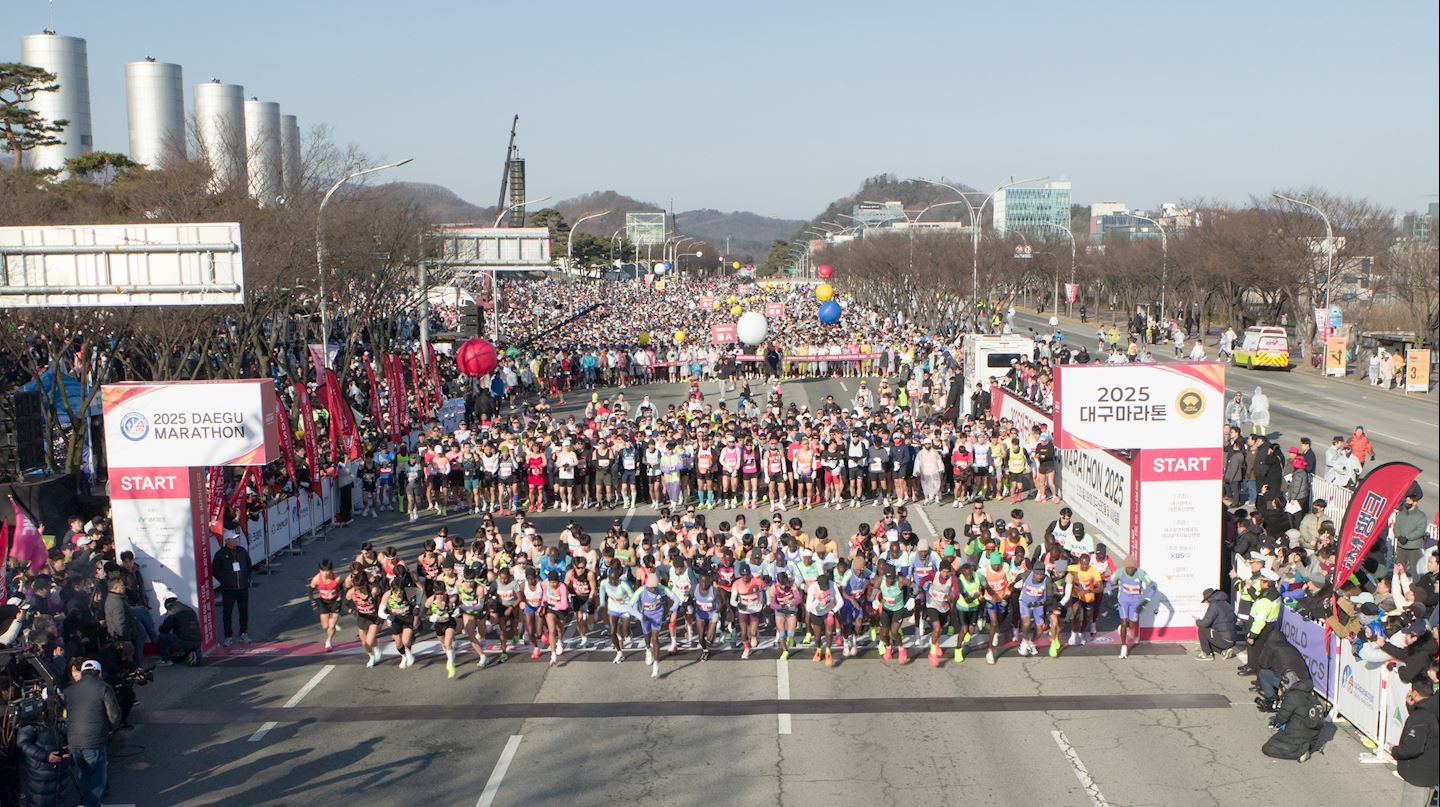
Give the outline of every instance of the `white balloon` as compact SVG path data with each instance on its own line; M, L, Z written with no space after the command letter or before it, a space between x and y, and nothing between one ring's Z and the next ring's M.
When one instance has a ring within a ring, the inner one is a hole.
M669 264L666 262L661 262L663 263L656 264L653 271L657 274L663 274L667 271Z
M768 331L768 321L761 312L751 311L741 315L737 322L736 331L737 338L744 344L752 346L761 344L766 338Z

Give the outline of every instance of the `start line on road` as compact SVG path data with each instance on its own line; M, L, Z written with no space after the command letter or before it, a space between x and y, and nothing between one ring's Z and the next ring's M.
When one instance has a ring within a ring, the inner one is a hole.
M336 723L410 721L572 718L581 719L642 717L804 715L1089 711L1136 711L1178 709L1228 709L1232 702L1222 695L1213 693L1175 693L1165 694L968 697L898 697L894 698L731 700L494 703L490 704L437 704L432 707L410 705L347 707L262 707L237 710L179 709L156 710L132 716L136 722L151 724L224 724L234 722L238 714L268 720L331 722Z

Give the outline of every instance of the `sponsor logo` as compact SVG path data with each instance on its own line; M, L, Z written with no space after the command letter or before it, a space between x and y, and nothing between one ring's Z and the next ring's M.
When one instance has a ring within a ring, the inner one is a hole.
M1190 388L1180 392L1176 399L1175 406L1176 411L1185 419L1194 419L1200 416L1206 409L1205 397L1199 389Z
M121 433L127 440L138 441L147 437L150 431L150 423L144 415L136 412L127 412L121 418L119 424Z

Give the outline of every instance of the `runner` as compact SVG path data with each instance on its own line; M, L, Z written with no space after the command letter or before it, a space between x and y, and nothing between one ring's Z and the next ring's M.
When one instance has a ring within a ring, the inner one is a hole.
M806 592L806 608L811 631L818 639L813 661L819 662L823 659L826 667L833 667L832 647L835 637L836 615L843 602L840 590L835 584L830 574L824 573L809 585Z
M446 656L446 670L448 679L454 679L457 675L455 650L453 644L457 627L457 618L460 612L453 597L446 591L438 591L426 601L427 617Z
M959 586L949 565L941 565L925 591L926 617L930 624L930 664L934 667L940 667L942 654L941 645L942 626L950 625L952 610L959 594Z
M321 629L325 632L325 652L331 652L333 645L333 640L337 630L342 601L342 582L334 571L330 560L324 559L319 562L317 571L308 584L311 606L318 616Z
M403 577L397 575L392 581L390 589L382 601L379 614L380 619L388 618L391 635L400 658L399 667L403 669L413 666L414 660L412 650L417 618L415 603Z
M765 607L765 582L761 578L754 576L750 563L742 562L737 564L738 578L734 579L731 596L731 603L738 615L740 636L739 640L742 651L741 659L750 659L751 652L758 646L761 615Z
M1009 612L1009 601L1012 593L1015 576L1002 555L998 552L990 552L987 557L983 572L985 611L985 619L988 624L989 642L986 658L988 664L995 664L999 638Z
M892 653L898 646L898 660L901 665L908 663L908 655L904 645L903 624L910 614L908 608L913 599L909 599L910 582L898 573L896 567L887 563L880 581L875 587L876 597L880 618L880 635L879 639L882 658L887 661L891 659Z
M1147 573L1138 567L1138 559L1132 554L1124 558L1122 569L1113 576L1109 590L1117 593L1116 602L1120 623L1120 658L1127 658L1131 644L1138 643L1139 617L1155 594L1156 586Z
M625 575L623 568L619 565L611 565L607 570L607 577L600 590L601 605L606 608L608 630L612 645L616 652L613 663L619 664L624 661L625 642L628 638L629 621L634 614L632 603L636 594Z

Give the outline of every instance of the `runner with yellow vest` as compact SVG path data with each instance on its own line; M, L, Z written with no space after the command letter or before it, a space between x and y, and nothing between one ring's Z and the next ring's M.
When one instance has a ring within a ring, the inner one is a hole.
M1025 483L1025 475L1029 465L1029 453L1021 446L1018 438L1012 438L1005 446L1002 462L1010 488L1011 503L1018 503L1022 499Z

